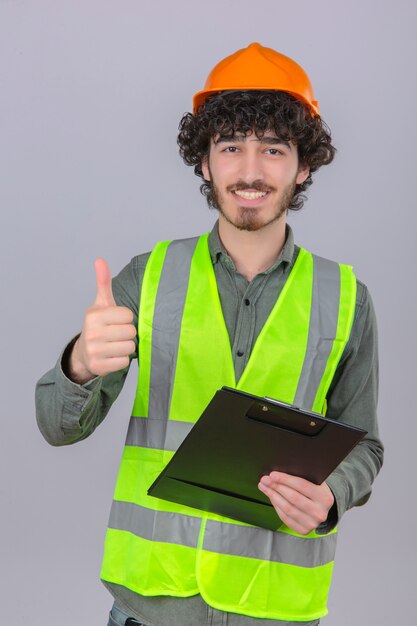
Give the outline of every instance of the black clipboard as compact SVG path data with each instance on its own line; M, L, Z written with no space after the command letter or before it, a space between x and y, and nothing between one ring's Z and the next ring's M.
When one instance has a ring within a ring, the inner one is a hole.
M214 397L182 443L173 457L148 490L149 495L215 513L251 524L273 530L278 529L282 524L269 500L257 487L260 477L274 470L282 471L321 484L362 438L368 433L364 430L328 419L319 414L302 410L296 407L268 398L262 398L224 386Z

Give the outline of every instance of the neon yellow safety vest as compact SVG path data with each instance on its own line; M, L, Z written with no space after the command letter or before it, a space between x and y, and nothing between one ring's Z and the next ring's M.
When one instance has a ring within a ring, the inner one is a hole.
M271 397L319 412L325 413L326 395L350 333L355 309L356 281L351 268L317 257L302 249L275 305L259 335L241 379L236 383L229 337L223 316L207 240L208 234L198 238L158 244L149 258L143 280L138 328L139 338L139 380L131 419L116 486L107 535L101 576L105 581L117 584L143 595L191 596L199 593L208 604L218 609L263 618L293 621L309 621L325 615L335 550L336 533L299 535L284 525L277 531L266 530L223 517L148 496L147 490L174 453L217 390L225 385L258 395Z

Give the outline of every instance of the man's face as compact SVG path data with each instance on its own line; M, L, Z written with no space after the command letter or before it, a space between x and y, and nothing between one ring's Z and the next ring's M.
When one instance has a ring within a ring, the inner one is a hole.
M278 220L286 213L294 194L296 185L304 182L309 173L308 168L299 168L297 149L295 145L278 138L274 132L267 131L260 140L253 132L246 137L237 134L232 138L215 137L211 142L209 156L202 164L203 177L212 183L213 202L220 212L222 218L240 230L254 231L259 230Z

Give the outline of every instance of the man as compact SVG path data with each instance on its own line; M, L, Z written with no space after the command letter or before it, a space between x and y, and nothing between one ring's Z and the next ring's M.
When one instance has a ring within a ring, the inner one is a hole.
M313 172L333 159L334 149L305 72L292 59L254 43L219 63L210 74L204 90L194 97L194 113L183 116L178 141L182 157L204 181L201 188L211 206L219 210L219 219L209 236L157 245L151 254L138 256L112 281L105 260L96 260L97 294L94 305L86 312L82 333L69 344L56 366L39 381L37 391L38 424L47 440L54 445L69 444L87 437L104 418L122 386L132 354L139 357L139 382L111 511L101 577L115 599L108 625L143 624L154 626L205 624L252 626L299 624L316 625L325 613L334 555L336 524L349 507L366 503L383 458L376 420L377 367L376 329L373 309L366 287L355 278L350 268L314 256L295 245L286 217L289 209L300 209ZM147 496L148 488L215 393L222 384L296 404L368 430L368 434L321 486L277 471L261 478L258 487L270 500L284 525L275 533Z

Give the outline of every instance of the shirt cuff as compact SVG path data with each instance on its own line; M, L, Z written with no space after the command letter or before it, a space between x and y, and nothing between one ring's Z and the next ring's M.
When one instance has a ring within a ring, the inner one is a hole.
M55 370L58 392L64 400L63 404L62 419L62 428L64 432L81 430L80 420L81 416L92 396L98 394L101 388L102 378L96 377L84 384L79 384L72 381L66 374L67 369L66 365L70 353L75 342L79 336L77 334L65 348L61 354L55 366Z
M325 481L332 492L334 497L334 502L330 510L326 521L321 523L315 531L319 534L326 534L332 531L340 521L346 509L345 480L334 472Z

